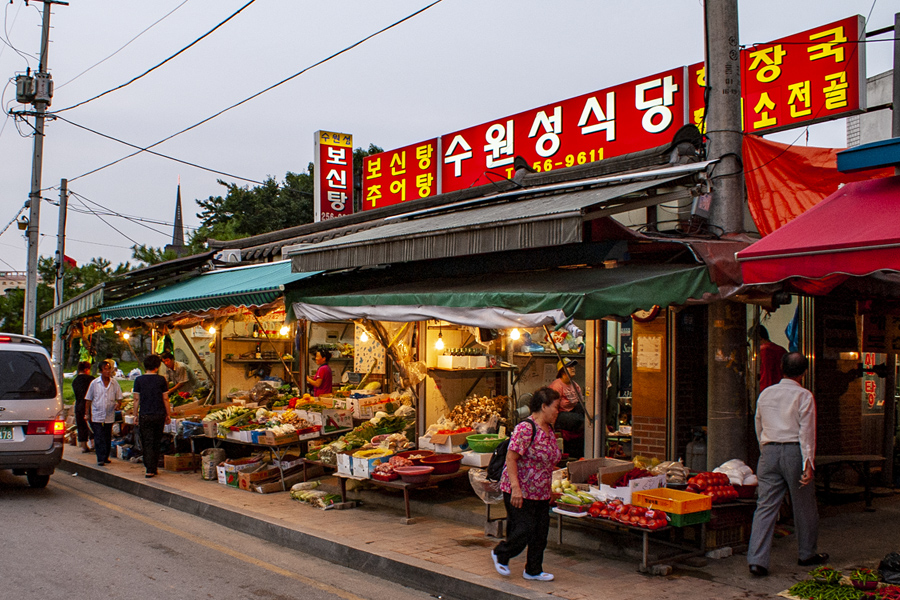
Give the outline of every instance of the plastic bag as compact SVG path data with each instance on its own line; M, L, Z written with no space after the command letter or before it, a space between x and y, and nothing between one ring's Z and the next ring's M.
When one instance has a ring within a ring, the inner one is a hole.
M889 584L896 585L900 585L900 553L896 552L891 552L883 558L879 565L879 569L883 581Z
M253 387L250 391L249 397L251 402L254 402L261 406L270 404L274 402L278 395L278 390L269 382L261 381L256 384Z
M474 468L470 468L468 475L471 486L480 499L486 504L497 504L503 502L503 495L498 482L492 482L487 479L487 473L485 469Z

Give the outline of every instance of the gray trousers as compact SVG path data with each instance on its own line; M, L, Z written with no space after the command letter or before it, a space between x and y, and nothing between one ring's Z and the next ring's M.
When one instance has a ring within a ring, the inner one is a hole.
M747 557L748 564L769 568L771 548L776 521L785 493L790 493L798 543L798 557L803 560L817 554L818 518L814 481L802 487L799 482L803 471L803 463L799 444L767 444L761 447L761 455L757 471L759 481L757 506L754 516Z

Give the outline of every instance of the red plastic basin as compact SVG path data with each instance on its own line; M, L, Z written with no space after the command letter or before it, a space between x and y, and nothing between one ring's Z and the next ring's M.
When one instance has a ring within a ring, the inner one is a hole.
M398 456L406 458L412 461L414 465L422 466L422 458L434 455L435 453L430 450L409 450L402 452L398 453L394 456ZM418 456L416 455L423 457L414 459L410 456Z
M459 454L435 454L432 456L424 458L421 462L424 467L426 465L434 467L434 475L447 474L451 474L458 471L463 457Z
M403 481L407 483L423 483L428 481L434 469L428 466L409 466L407 467L395 467L394 469L395 473L399 474Z

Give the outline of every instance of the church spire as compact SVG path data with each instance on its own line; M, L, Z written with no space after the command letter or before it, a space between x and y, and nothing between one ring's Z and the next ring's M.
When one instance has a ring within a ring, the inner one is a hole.
M172 242L172 246L177 248L184 246L184 238L181 197L180 182L180 176L177 189L176 206L175 211L174 226Z

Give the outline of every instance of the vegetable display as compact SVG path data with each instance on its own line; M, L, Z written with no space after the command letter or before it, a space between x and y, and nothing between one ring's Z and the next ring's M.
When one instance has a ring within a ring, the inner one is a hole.
M713 503L724 502L738 497L738 492L730 483L727 475L723 473L707 472L703 472L689 479L686 491L701 494L711 497Z

